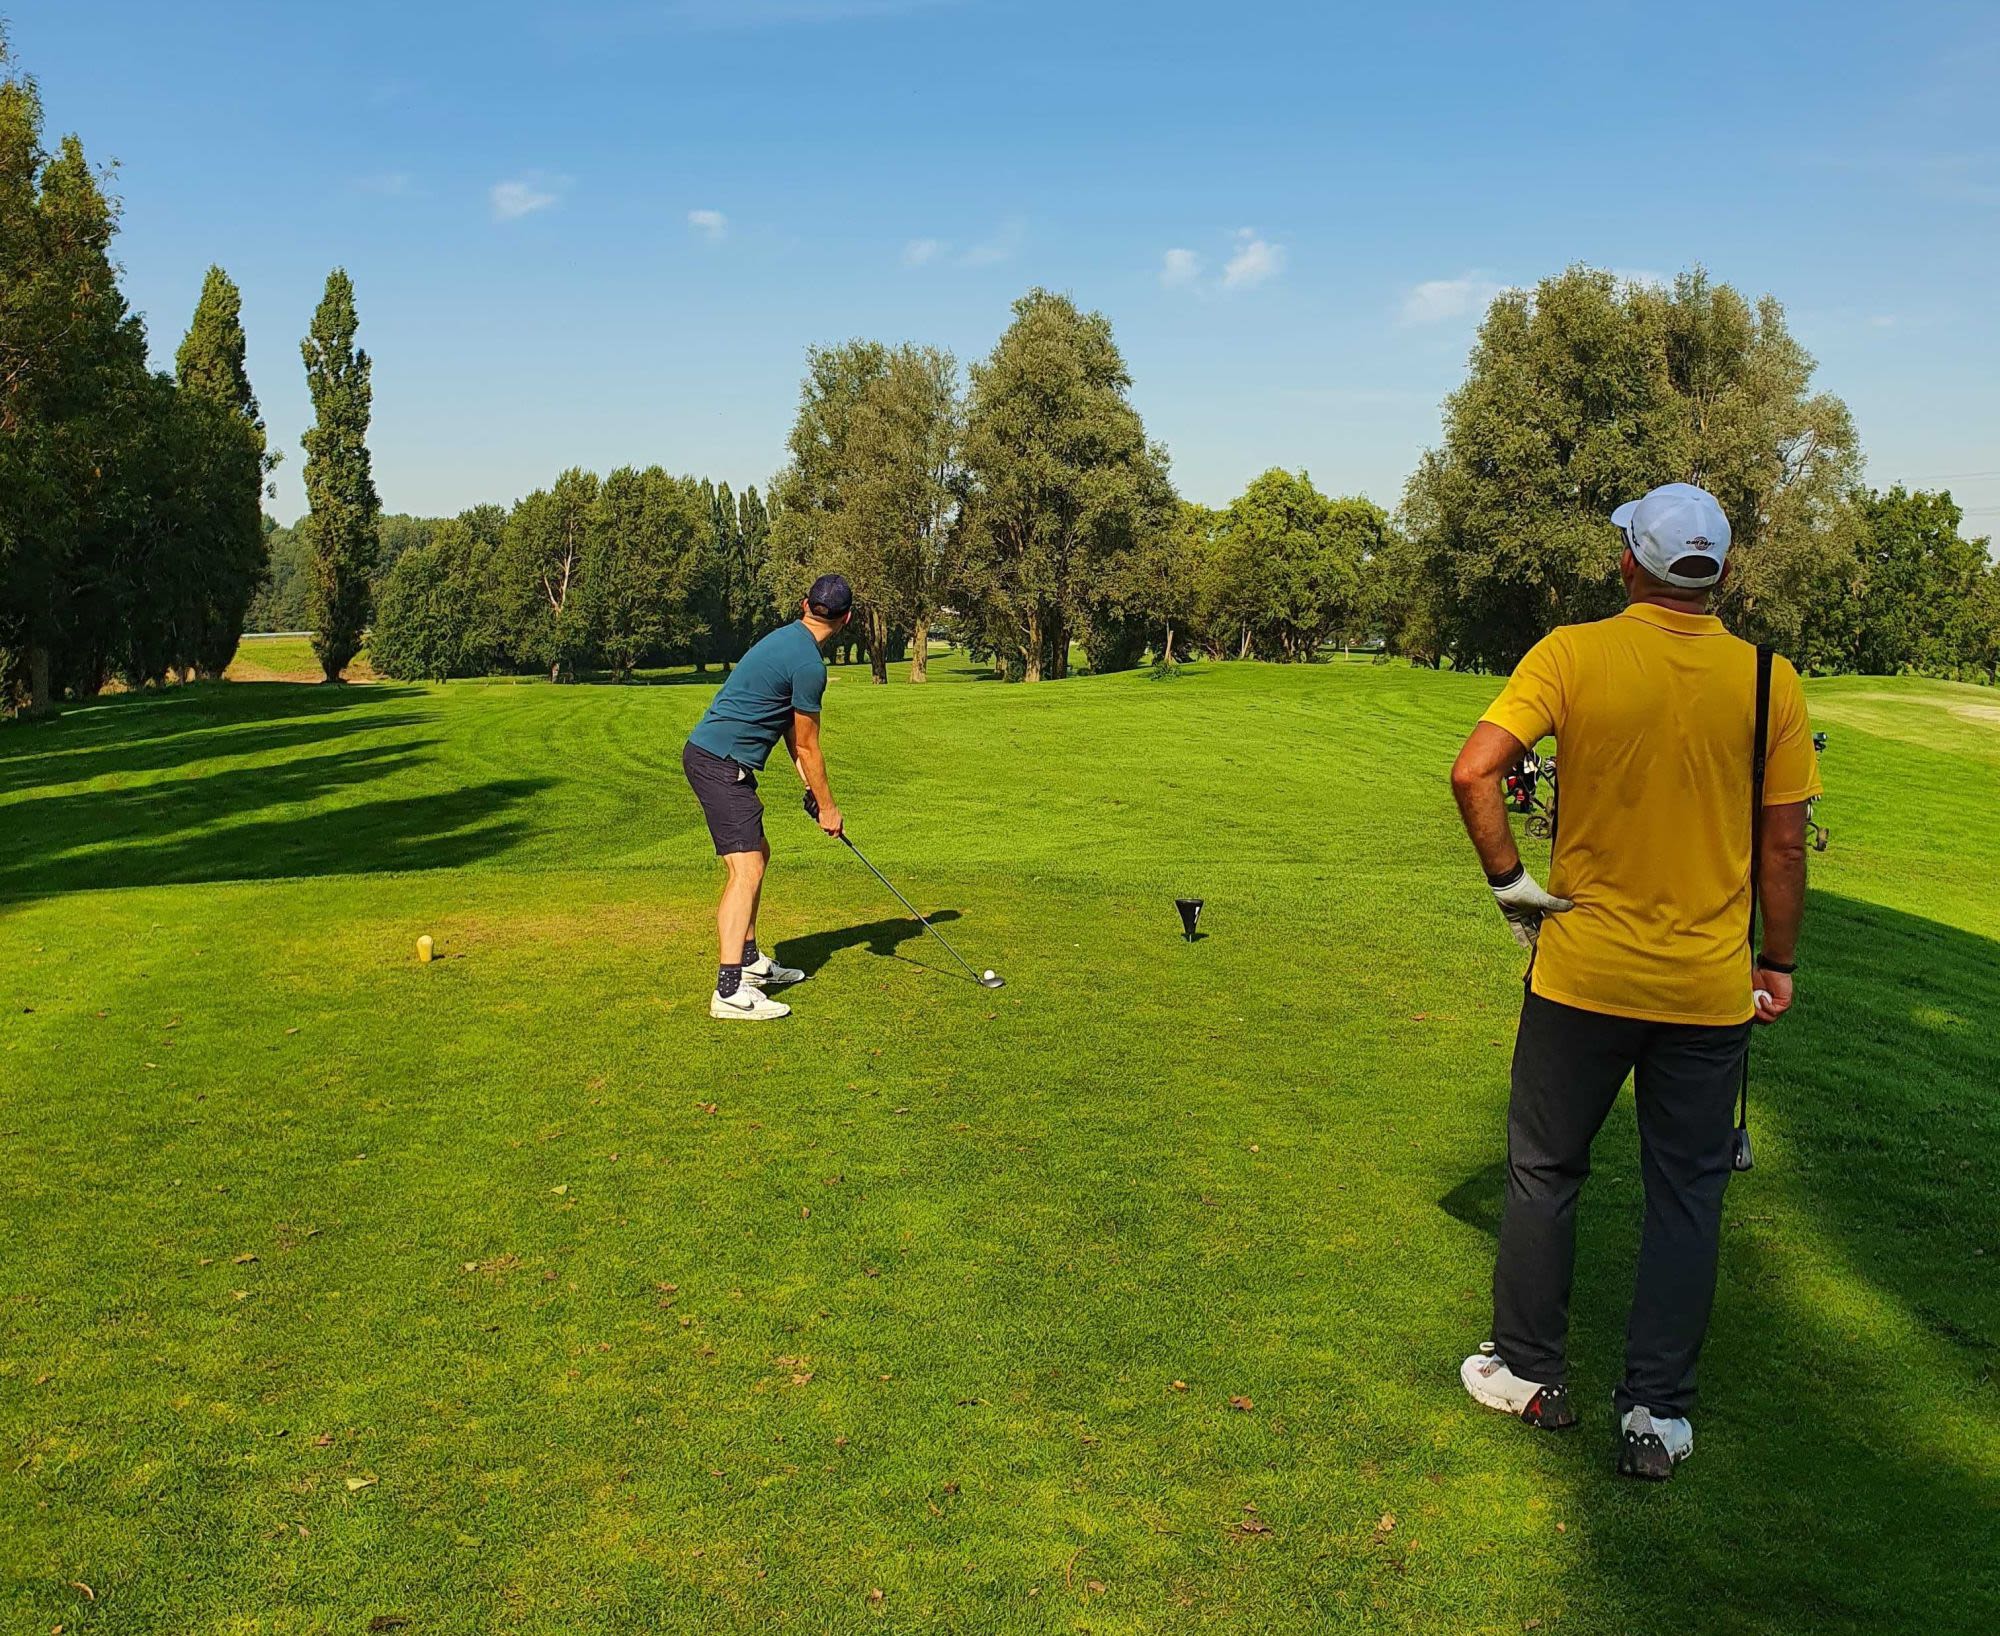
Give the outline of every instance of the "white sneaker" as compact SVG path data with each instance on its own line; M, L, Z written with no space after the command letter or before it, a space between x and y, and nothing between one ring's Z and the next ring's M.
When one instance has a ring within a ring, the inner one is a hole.
M775 1020L790 1015L790 1007L765 995L761 990L746 983L731 996L725 997L718 991L712 993L709 1005L710 1017L720 1020Z
M806 973L802 970L781 965L768 953L762 953L756 962L743 965L742 980L746 984L767 990L791 985L804 980Z
M1657 1418L1644 1406L1636 1406L1621 1419L1617 1468L1620 1474L1655 1480L1665 1480L1671 1477L1675 1466L1691 1454L1693 1442L1691 1425L1686 1418Z
M1494 1352L1490 1341L1461 1364L1461 1380L1469 1395L1484 1406L1514 1415L1533 1426L1546 1429L1562 1429L1575 1425L1576 1417L1570 1406L1566 1384L1546 1385L1519 1378Z

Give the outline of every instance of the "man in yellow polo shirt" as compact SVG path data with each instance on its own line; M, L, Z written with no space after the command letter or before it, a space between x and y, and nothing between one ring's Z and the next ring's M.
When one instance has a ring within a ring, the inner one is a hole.
M1492 1340L1461 1366L1462 1382L1477 1401L1546 1428L1574 1425L1565 1355L1577 1198L1588 1172L1590 1146L1628 1075L1634 1077L1646 1203L1639 1267L1628 1326L1624 1378L1616 1393L1620 1472L1664 1479L1693 1448L1688 1413L1714 1292L1722 1201L1732 1164L1734 1105L1753 1023L1774 1023L1792 1004L1794 957L1804 902L1806 803L1820 793L1802 684L1784 659L1772 661L1758 865L1762 944L1750 949L1753 775L1758 655L1707 610L1726 573L1731 527L1713 495L1687 484L1669 484L1612 514L1626 541L1620 569L1630 605L1615 618L1557 629L1529 652L1467 742L1453 769L1454 794L1502 912L1532 959L1512 1067L1506 1199L1495 1273ZM1561 759L1549 890L1527 875L1511 833L1499 779L1551 733Z

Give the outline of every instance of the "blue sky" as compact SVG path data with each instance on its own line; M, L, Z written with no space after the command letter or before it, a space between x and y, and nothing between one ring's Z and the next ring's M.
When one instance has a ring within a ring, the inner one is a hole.
M386 507L434 514L527 492L566 466L652 462L761 487L781 458L806 345L856 335L941 343L968 360L989 350L1020 291L1049 284L1112 316L1151 432L1167 443L1183 493L1221 504L1266 466L1306 467L1323 487L1392 504L1457 380L1486 294L1581 260L1645 276L1700 263L1750 293L1774 292L1859 423L1874 480L1951 486L1982 533L2000 526L2000 13L1990 4L1349 8L1323 4L953 0L664 0L306 5L13 0L15 53L41 83L51 125L120 165L126 286L168 360L212 260L244 287L253 377L284 460L274 512L296 515L306 403L297 348L328 266L354 274L376 382L375 467Z

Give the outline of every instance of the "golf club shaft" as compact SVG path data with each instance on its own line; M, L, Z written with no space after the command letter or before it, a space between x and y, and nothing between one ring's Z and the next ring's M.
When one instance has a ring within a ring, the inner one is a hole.
M978 973L957 952L949 942L875 865L860 850L846 835L842 834L840 838L854 854L947 951L975 982L984 984Z

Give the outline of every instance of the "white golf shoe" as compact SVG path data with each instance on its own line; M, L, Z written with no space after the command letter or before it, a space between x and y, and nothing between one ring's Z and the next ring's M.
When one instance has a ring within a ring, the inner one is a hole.
M710 1017L719 1020L776 1020L790 1015L790 1007L769 997L760 989L745 982L733 995L725 997L718 991L712 993L709 1005Z
M1657 1418L1644 1406L1636 1406L1621 1418L1617 1468L1620 1474L1659 1481L1670 1478L1676 1465L1691 1454L1693 1442L1691 1425L1686 1418Z
M744 965L742 969L742 979L745 984L768 990L788 986L804 980L806 974L803 970L787 967L779 963L767 952L761 954L756 962Z
M1470 1396L1484 1406L1513 1415L1540 1429L1564 1429L1577 1423L1565 1384L1544 1385L1518 1377L1494 1352L1492 1342L1486 1342L1480 1351L1466 1358L1461 1366L1461 1381Z

